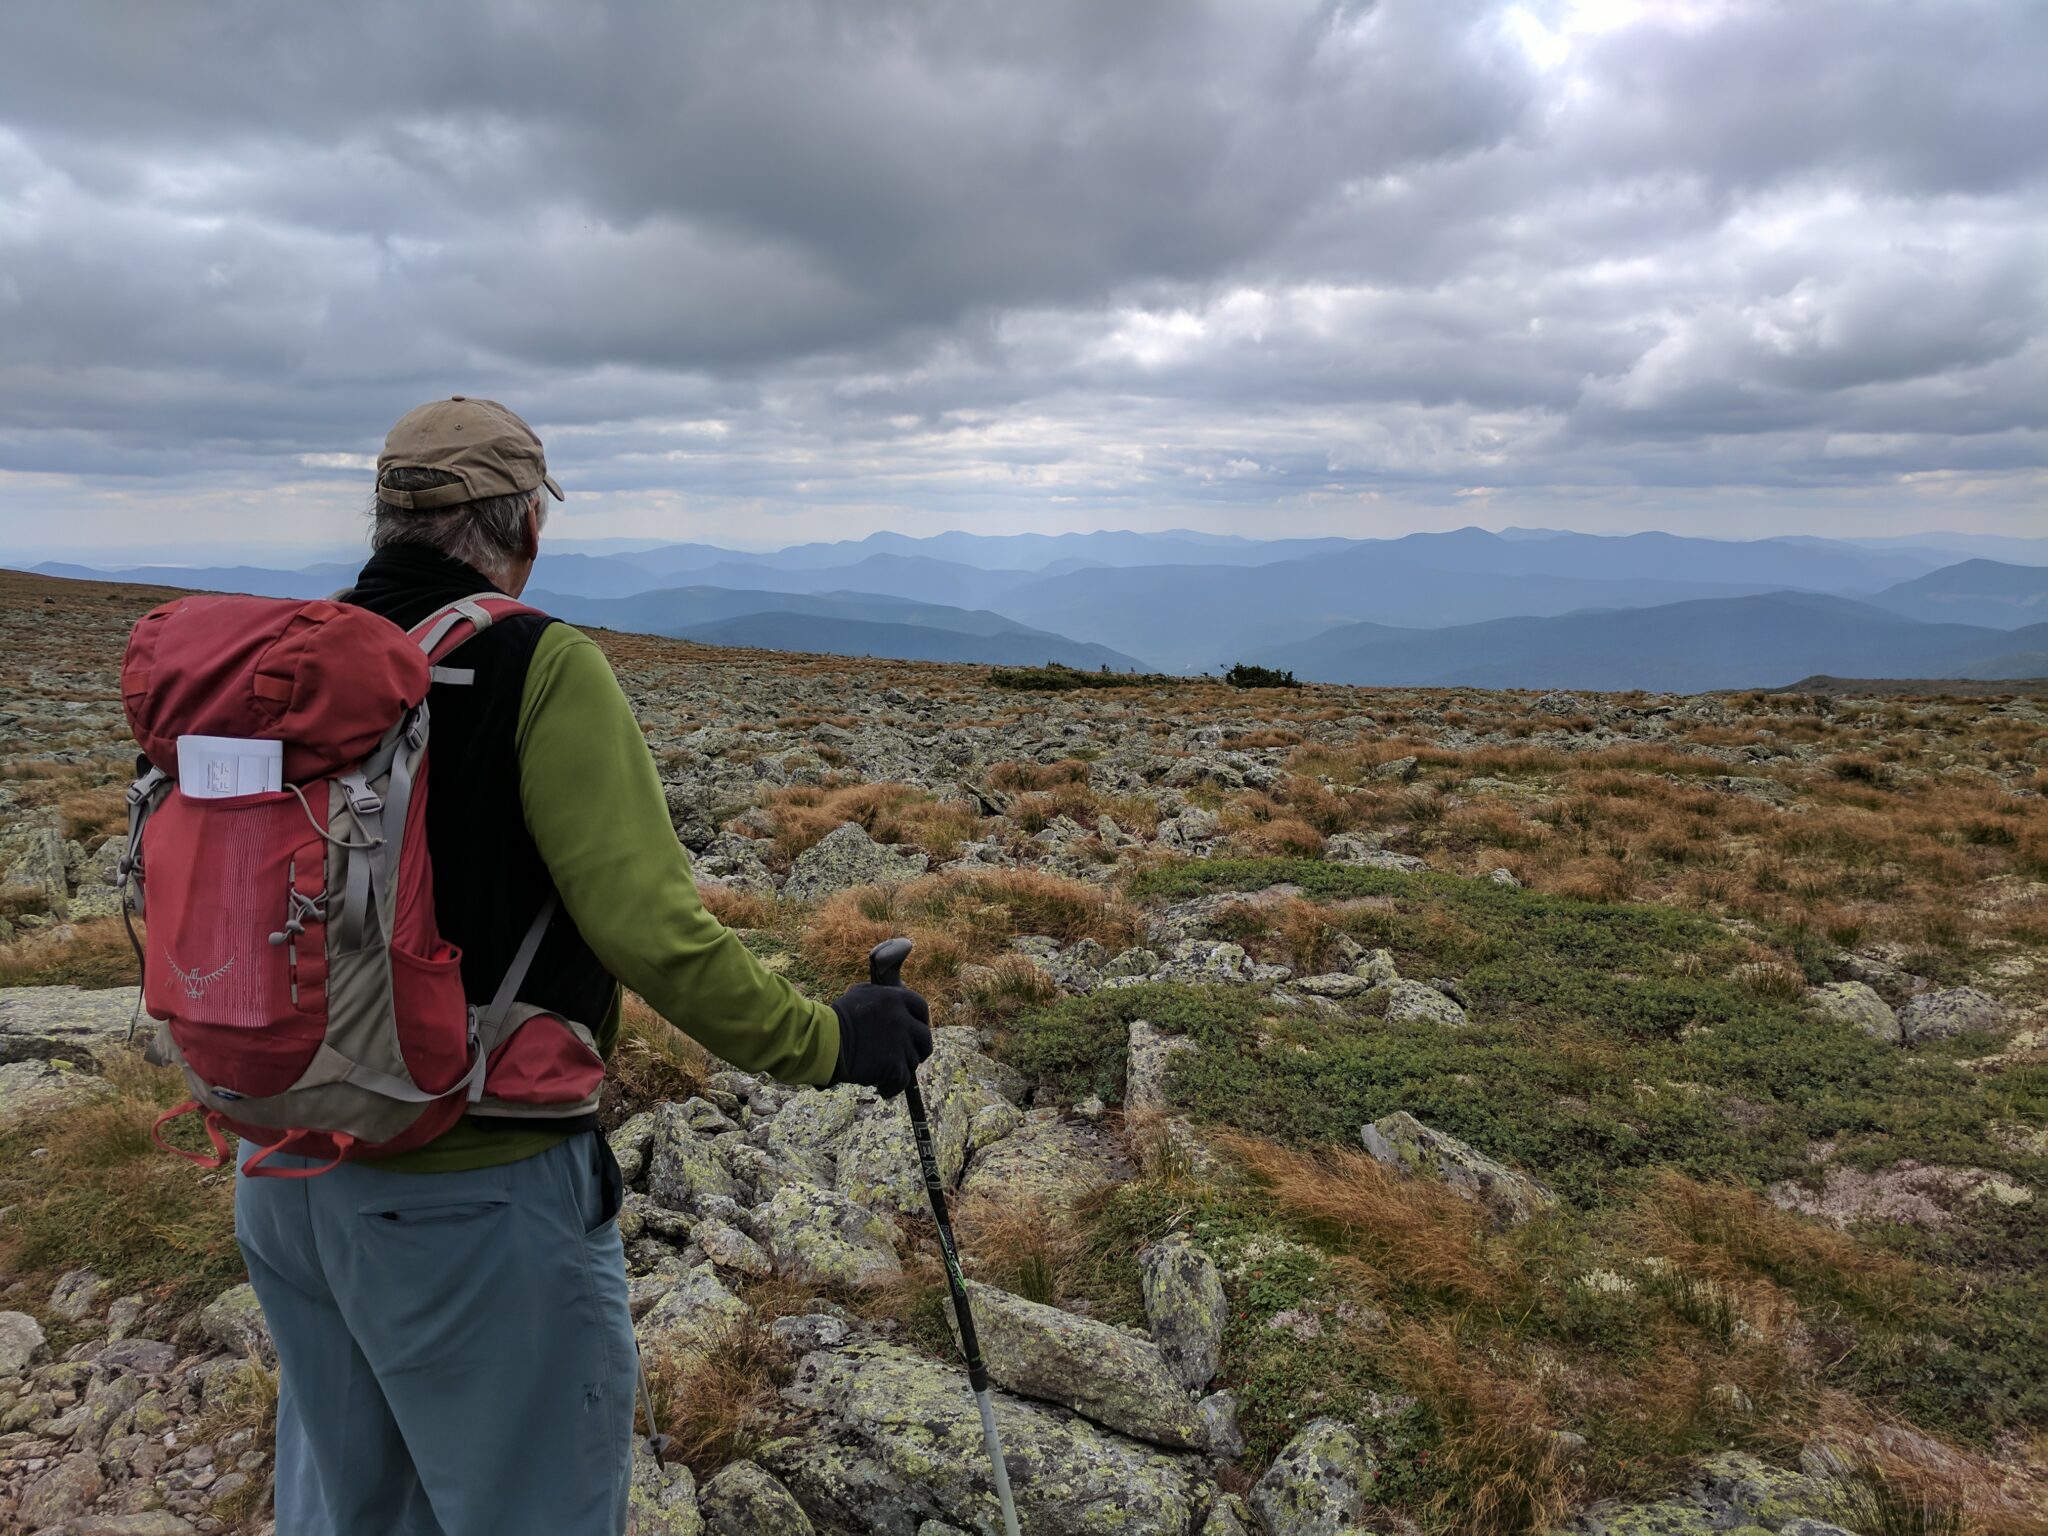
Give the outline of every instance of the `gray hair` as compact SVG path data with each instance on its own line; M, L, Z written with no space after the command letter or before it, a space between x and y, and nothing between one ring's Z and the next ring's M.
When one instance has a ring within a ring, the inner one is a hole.
M374 551L402 544L424 545L461 562L496 581L524 554L526 520L529 507L537 507L539 522L544 526L548 508L538 487L529 491L486 497L438 510L422 512L397 507L379 500L373 501L371 545ZM444 470L398 467L389 470L380 484L393 490L418 491L454 483L461 477Z

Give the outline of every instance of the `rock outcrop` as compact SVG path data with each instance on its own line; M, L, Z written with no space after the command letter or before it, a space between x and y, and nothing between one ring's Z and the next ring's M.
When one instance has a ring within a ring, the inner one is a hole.
M1097 1424L1150 1443L1191 1451L1206 1443L1203 1425L1189 1396L1153 1340L971 1281L967 1283L984 1358L993 1381L1016 1394L1065 1405Z
M1279 1454L1248 1495L1250 1505L1267 1532L1303 1536L1338 1536L1363 1518L1377 1478L1378 1462L1372 1450L1354 1428L1330 1417L1311 1421Z
M968 1532L1001 1528L978 1415L964 1373L885 1343L805 1356L783 1396L811 1417L799 1433L765 1447L759 1457L814 1515L852 1529L911 1532L933 1515ZM1000 1395L996 1410L1021 1523L1036 1536L1187 1536L1200 1504L1197 1480L1186 1461L1101 1430L1064 1412Z
M1895 1044L1902 1040L1901 1022L1897 1014L1872 987L1863 982L1853 980L1816 987L1808 996L1808 1004L1822 1017L1857 1028L1874 1038Z
M1204 1391L1220 1369L1229 1304L1216 1263L1185 1237L1177 1234L1145 1250L1140 1256L1141 1288L1154 1341L1180 1384L1191 1391Z
M1483 1207L1497 1226L1518 1225L1557 1205L1555 1195L1538 1181L1485 1156L1465 1142L1428 1127L1404 1111L1398 1111L1364 1127L1360 1136L1367 1151L1379 1162L1413 1175L1434 1179Z
M877 843L859 824L847 822L840 825L796 859L781 894L794 900L817 900L852 887L874 884L902 884L925 872L930 863L927 854Z

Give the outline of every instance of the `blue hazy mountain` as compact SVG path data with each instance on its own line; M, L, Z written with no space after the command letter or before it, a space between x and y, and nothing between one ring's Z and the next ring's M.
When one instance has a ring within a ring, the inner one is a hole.
M2012 564L1986 559L1970 559L1889 588L1875 596L1871 602L1890 611L1927 622L1953 622L2012 629L2048 621L2048 566Z
M1809 675L1994 679L2048 676L2048 623L2011 631L1959 624L1925 624L1871 605L1821 594L1775 593L1546 617L1517 617L1423 631L1368 623L1340 627L1305 642L1275 647L1247 659L1293 670L1305 680L1391 686L1565 687L1598 690L1646 689L1681 692L1782 685Z
M108 570L58 562L46 562L30 568L38 574L81 580L110 581L297 599L324 597L352 584L360 567L358 563L318 564L293 571L242 565L212 567L140 566Z
M1084 670L1142 670L1105 648L1078 644L1016 628L982 635L924 625L848 619L812 614L770 611L750 614L673 631L676 638L714 645L853 656L1013 666L1040 666L1050 661Z
M1042 663L1050 661L1087 669L1143 670L1137 659L1118 651L1025 626L1000 614L862 593L801 594L702 587L665 589L612 600L533 590L527 600L576 624L730 644L930 660L965 659ZM747 638L714 640L713 631ZM963 640L982 642L978 647L962 647Z

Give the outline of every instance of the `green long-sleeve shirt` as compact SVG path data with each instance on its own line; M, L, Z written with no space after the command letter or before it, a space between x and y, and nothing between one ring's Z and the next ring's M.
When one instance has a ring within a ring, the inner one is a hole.
M605 969L667 1019L726 1062L791 1083L824 1085L834 1071L839 1046L837 1016L768 970L700 902L686 854L673 833L659 777L639 727L603 653L588 637L564 623L547 627L533 653L522 697L516 745L524 821L578 930ZM486 1129L464 1121L426 1147L380 1161L379 1167L412 1172L443 1172L497 1165L537 1154L561 1140L558 1131ZM602 1051L609 1058L620 1028L617 990L606 1018L591 1024Z

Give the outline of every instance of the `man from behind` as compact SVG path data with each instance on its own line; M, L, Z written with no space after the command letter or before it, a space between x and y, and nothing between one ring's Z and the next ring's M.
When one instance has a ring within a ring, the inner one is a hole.
M594 1118L507 1113L486 1099L437 1139L408 1152L299 1179L237 1176L237 1231L281 1361L276 1460L278 1536L581 1536L613 1536L625 1527L637 1363L617 1217L622 1181ZM797 1085L865 1084L893 1097L932 1048L925 1002L907 990L857 986L827 1007L765 969L701 904L643 736L603 653L582 633L537 611L493 622L453 654L431 689L433 787L425 818L440 933L460 950L469 1002L488 1006L533 933L517 1001L582 1024L606 1057L618 1038L622 983L726 1062ZM378 463L372 555L346 599L409 629L454 602L492 592L518 598L537 558L549 497L561 498L534 432L502 404L459 396L418 407L392 429Z

